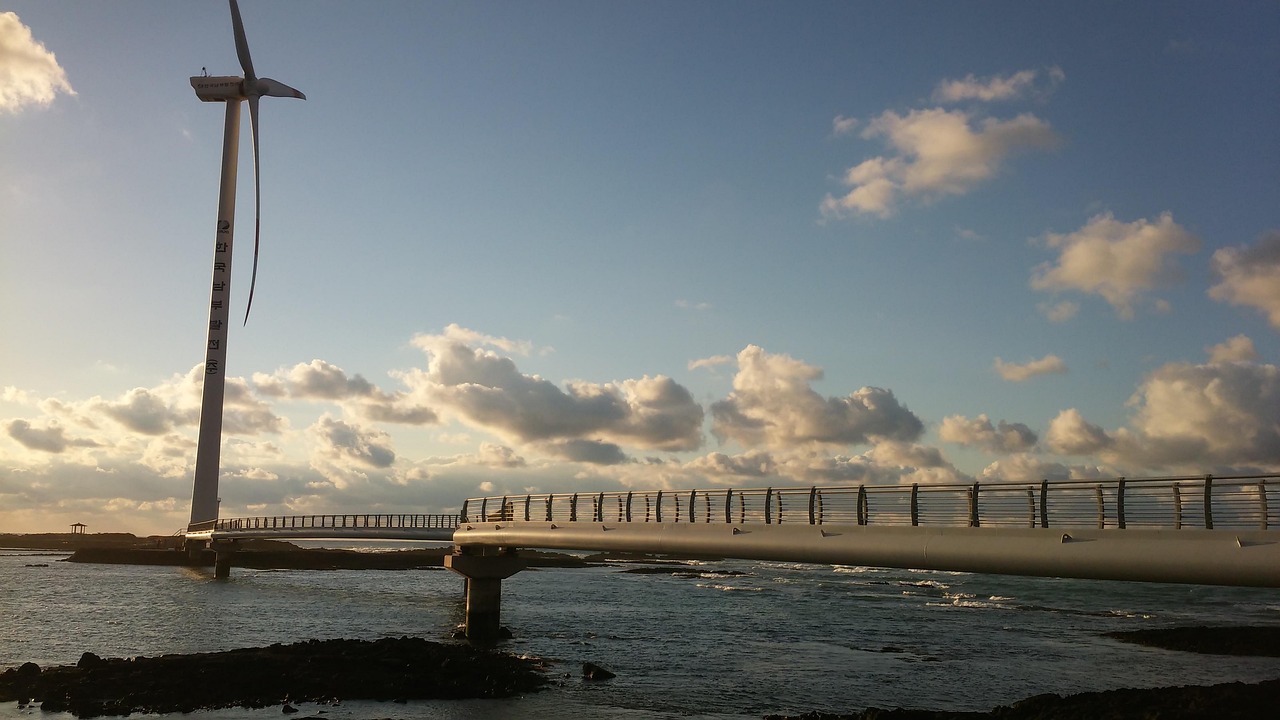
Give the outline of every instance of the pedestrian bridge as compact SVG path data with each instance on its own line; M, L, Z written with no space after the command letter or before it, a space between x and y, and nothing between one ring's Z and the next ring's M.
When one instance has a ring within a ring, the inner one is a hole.
M895 486L859 485L738 489L730 488L497 496L466 499L459 515L355 514L229 518L191 526L186 533L190 540L226 541L255 538L385 539L450 541L466 552L482 553L515 548L629 552L1042 576L1280 587L1280 475L1206 476Z

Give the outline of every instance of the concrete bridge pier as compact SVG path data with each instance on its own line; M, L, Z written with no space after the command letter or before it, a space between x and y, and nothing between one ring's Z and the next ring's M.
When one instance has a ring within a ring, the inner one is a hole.
M216 579L225 579L229 578L233 559L236 549L236 544L233 540L232 542L216 542L212 543L212 548L215 553L215 570L214 575Z
M456 546L453 554L444 556L444 566L463 576L466 580L465 636L473 645L486 646L494 645L500 638L500 627L501 581L526 568L528 562L516 556L513 548L494 549L477 546Z

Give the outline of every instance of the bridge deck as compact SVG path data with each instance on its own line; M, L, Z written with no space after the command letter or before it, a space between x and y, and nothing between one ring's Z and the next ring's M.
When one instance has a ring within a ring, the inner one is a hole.
M440 540L460 545L683 554L718 557L1045 576L1280 587L1280 475L1137 478L950 485L807 487L523 495L467 499L461 515L320 515L222 519L189 527L188 539L309 538Z

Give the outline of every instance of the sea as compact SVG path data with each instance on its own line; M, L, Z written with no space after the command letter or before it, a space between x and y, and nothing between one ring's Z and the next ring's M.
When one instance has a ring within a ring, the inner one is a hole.
M300 716L331 719L674 718L759 718L767 714L858 711L871 706L983 711L1039 694L1261 680L1280 677L1280 659L1202 655L1143 647L1103 637L1109 631L1189 625L1280 625L1280 594L1276 590L1041 578L749 561L673 564L676 574L628 574L629 565L578 569L529 569L503 582L502 620L515 636L501 650L547 660L552 682L545 690L511 699L396 703L352 700L335 705L302 705ZM69 563L64 552L0 550L0 670L29 661L45 666L75 663L86 650L108 658L212 651L315 639L413 636L445 641L463 620L463 580L448 570L377 571L235 570L225 581L202 569ZM192 720L237 720L281 717L279 707L254 710L234 708L158 717ZM71 716L0 704L0 719L65 720ZM617 674L611 681L583 680L582 663L593 662Z

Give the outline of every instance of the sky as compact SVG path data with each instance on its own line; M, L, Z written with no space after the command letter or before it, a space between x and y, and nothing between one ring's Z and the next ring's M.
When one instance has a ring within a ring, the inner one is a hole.
M1040 479L1280 472L1280 5L1270 2L585 2L243 0L242 13L256 72L302 90L307 100L264 97L261 107L261 251L252 315L230 331L220 496L222 517L348 512L450 512L477 495L638 489L1035 481ZM174 533L188 521L202 380L224 108L196 99L190 75L240 75L227 4L216 2L6 0L0 13L0 532L58 531L83 521L91 532ZM252 261L253 172L246 111L241 143L232 316L243 316Z

